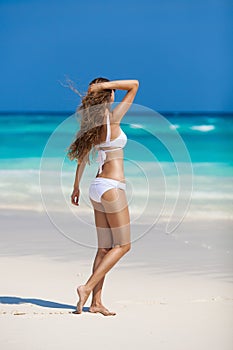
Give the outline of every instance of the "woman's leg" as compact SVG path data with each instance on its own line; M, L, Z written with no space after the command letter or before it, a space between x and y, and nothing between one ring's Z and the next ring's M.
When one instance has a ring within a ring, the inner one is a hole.
M101 301L102 294L102 290L105 277L105 275L96 285L93 289L92 292L93 293L92 296L91 306L103 305L102 304L102 299ZM102 252L98 249L96 256L94 260L92 272L93 274L97 268L105 255L107 252L106 250L106 253Z
M82 313L82 308L89 296L91 292L97 284L105 275L116 263L121 257L129 251L131 247L130 238L130 221L128 207L127 203L126 194L124 190L115 188L105 192L102 197L101 202L104 208L105 212L113 237L113 241L114 247L110 250L105 255L93 274L89 278L85 285L79 286L77 290L79 295L80 300L77 305L77 313Z
M100 263L107 252L111 249L112 245L112 234L104 212L102 204L95 202L91 200L94 208L94 214L98 240L98 248L94 262L92 272L94 273ZM101 299L102 288L104 283L105 275L96 285L93 290L91 306L98 306L103 305Z
M92 292L93 292L91 305L89 308L89 312L96 313L98 312L101 313L106 316L112 315L116 315L116 313L112 311L109 311L103 304L101 298L102 290L105 277L105 276L97 283ZM93 268L93 274L102 260L106 253L101 253L97 252Z

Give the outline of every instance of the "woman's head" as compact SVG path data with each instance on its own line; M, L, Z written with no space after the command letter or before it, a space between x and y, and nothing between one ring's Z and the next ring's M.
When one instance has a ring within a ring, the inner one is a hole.
M69 146L68 151L68 156L71 160L78 159L80 163L86 155L88 163L90 163L89 156L89 152L96 144L100 143L100 135L103 127L106 110L110 111L110 104L114 101L115 93L115 89L106 89L96 92L89 92L82 98L81 105L77 108L77 112L80 114L81 118L80 129L77 134L74 142ZM99 77L92 80L88 85L88 87L93 84L104 82L109 82L110 79Z
M115 89L105 89L99 92L93 94L95 94L101 94L103 98L106 102L114 102L115 93ZM87 85L89 86L93 84L105 82L109 82L110 80L106 78L99 77L94 79Z

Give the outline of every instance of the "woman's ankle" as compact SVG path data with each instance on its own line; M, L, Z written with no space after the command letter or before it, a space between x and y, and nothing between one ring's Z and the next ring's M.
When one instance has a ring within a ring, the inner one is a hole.
M91 306L101 306L102 304L101 300L94 300L91 302Z

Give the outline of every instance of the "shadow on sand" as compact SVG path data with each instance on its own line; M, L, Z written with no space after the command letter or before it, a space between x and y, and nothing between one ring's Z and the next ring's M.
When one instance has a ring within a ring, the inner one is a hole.
M22 298L10 296L0 296L0 304L23 304L28 303L43 307L59 309L65 309L76 310L76 307L72 305L64 304L59 303L47 300L30 298ZM83 307L83 312L87 312L89 311L89 307Z

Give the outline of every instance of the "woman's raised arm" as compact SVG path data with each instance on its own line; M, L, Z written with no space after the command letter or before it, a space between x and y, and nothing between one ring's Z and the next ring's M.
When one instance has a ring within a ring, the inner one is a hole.
M115 81L103 82L91 84L89 88L88 87L88 92L96 92L106 89L114 90L112 89L125 90L130 90L134 88L139 86L139 81L137 80L113 80Z

